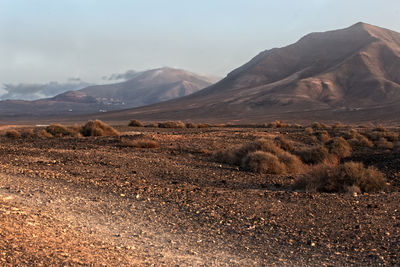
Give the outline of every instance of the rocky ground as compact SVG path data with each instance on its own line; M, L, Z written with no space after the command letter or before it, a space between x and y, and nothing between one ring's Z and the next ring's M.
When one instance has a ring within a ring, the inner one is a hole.
M78 138L18 139L0 137L0 266L42 265L83 266L161 266L249 266L282 265L294 266L379 265L398 265L400 256L400 194L399 179L400 175L399 152L384 150L374 151L356 150L352 157L369 165L374 165L387 175L388 187L384 192L369 194L308 193L295 191L290 187L297 176L263 175L245 171L233 166L216 162L211 155L214 151L262 137L271 138L283 133L293 140L308 140L297 130L252 128L168 129L119 127L120 131L129 139L151 138L160 144L160 148L144 149L123 146L119 138L101 137Z

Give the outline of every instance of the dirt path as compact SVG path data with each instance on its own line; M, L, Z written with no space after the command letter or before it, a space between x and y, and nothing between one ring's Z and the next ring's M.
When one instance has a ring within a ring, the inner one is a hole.
M89 246L93 250L84 252L91 257L82 256L72 246L66 257L88 264L101 265L101 262L114 265L170 265L174 264L195 266L206 265L252 265L251 261L227 254L223 249L216 247L213 254L207 254L194 244L186 241L192 239L189 232L185 235L171 234L166 226L153 223L153 218L157 216L151 208L148 202L140 202L140 195L133 198L108 192L104 192L90 186L83 188L70 183L61 181L0 174L0 199L4 206L8 206L10 210L16 209L21 210L27 216L40 215L34 224L42 224L40 218L46 218L52 221L51 229L59 228L64 232L71 229L74 233L69 233L70 236L77 235L82 237L82 241L72 245L76 247ZM97 262L93 257L97 257L96 250L107 247L109 255L103 259L100 257ZM67 247L72 244L63 244ZM75 243L71 240L66 242ZM50 247L49 250L56 249Z

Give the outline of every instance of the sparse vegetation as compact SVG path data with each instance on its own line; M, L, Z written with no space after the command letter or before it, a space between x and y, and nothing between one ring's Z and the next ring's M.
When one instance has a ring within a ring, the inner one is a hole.
M143 127L142 121L141 123L139 120L132 119L134 120L131 120L129 124L128 125L128 126L135 127Z
M197 128L197 125L191 122L187 122L189 123L186 123L185 127L186 125L186 128Z
M330 126L323 123L317 122L313 122L315 123L312 123L310 127L314 129L328 129L332 128Z
M329 141L330 140L330 136L328 132L325 130L321 131L320 131L316 133L316 135L319 141L322 141L320 142L325 143Z
M311 127L306 127L308 128L305 128L304 132L309 135L311 135L315 132L314 131Z
M19 131L15 130L8 130L7 132L6 130L5 136L8 138L12 139L16 139L21 138L21 133Z
M161 128L184 128L186 127L184 123L180 121L168 121L166 122L162 122L158 123L158 127Z
M303 149L295 152L296 155L298 155L302 162L306 164L310 164L314 165L316 164L325 163L331 160L331 158L328 151L325 147L321 146L313 146L315 147L305 148Z
M277 120L272 122L271 122L267 124L267 128L283 128L287 126L282 122Z
M352 153L352 149L348 142L345 139L341 137L335 137L326 143L326 146L331 154L336 155L339 159L342 158L349 157Z
M374 145L366 136L359 134L353 138L349 140L349 144L353 147L367 147L372 148Z
M376 145L378 148L385 149L392 149L394 147L393 143L387 140L386 138L382 137L377 141L376 140Z
M43 129L44 130L39 131L37 134L38 137L43 139L47 138L51 138L54 137L52 134Z
M365 168L362 163L348 162L337 166L327 166L323 165L316 168L306 175L296 181L294 187L301 190L321 192L343 192L354 191L358 188L362 192L375 192L383 189L386 183L386 179L383 174L373 167Z
M204 123L200 123L196 126L199 128L208 128L211 126L208 124Z
M285 165L279 161L278 157L268 152L260 151L255 151L246 155L243 159L241 166L245 169L255 172L259 173L280 174L284 173L286 170Z
M23 131L22 129L21 136L23 138L33 138L35 137L35 133L34 133L33 129L24 129Z
M119 132L117 130L110 126L99 120L94 120L88 122L82 127L81 132L82 135L87 137L90 136L119 136Z
M45 130L53 136L56 137L64 137L68 136L73 137L78 137L80 132L70 128L69 128L66 126L59 124L53 124L46 127Z
M303 164L296 156L284 151L270 140L264 139L260 139L251 143L240 146L219 151L214 155L218 161L240 166L245 169L260 173L278 174L287 173L296 173L301 171Z
M281 136L276 137L274 141L279 147L286 151L294 151L295 148L293 142L282 135L279 135Z

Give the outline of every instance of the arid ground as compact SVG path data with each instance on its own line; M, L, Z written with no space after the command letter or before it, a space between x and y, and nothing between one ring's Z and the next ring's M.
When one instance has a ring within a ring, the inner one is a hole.
M386 175L387 185L383 191L372 193L339 193L307 192L293 189L293 183L303 173L276 175L255 173L236 166L215 161L214 152L231 146L249 143L260 138L271 139L283 134L297 146L310 146L319 141L298 128L215 127L200 129L168 129L120 126L121 137L7 138L3 134L0 138L0 266L251 266L287 265L292 266L398 265L400 256L400 152L394 148L354 148L351 156L341 161L361 161L367 166L374 166ZM127 145L126 140L144 139L152 139L159 144L159 148L138 148Z

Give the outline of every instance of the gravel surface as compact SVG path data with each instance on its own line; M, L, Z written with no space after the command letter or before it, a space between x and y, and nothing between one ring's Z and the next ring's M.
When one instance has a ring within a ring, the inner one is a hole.
M141 149L122 146L119 138L10 139L0 138L0 251L1 265L9 266L40 265L149 266L153 265L206 266L248 266L285 265L290 266L399 265L400 239L400 194L398 185L399 169L394 163L400 156L394 152L380 151L373 153L356 150L353 157L376 166L387 174L390 185L385 192L359 195L294 192L290 187L296 176L276 176L256 174L214 161L211 154L215 150L263 137L271 138L281 133L274 130L251 128L169 129L128 128L120 127L128 139L152 138L161 144L159 149ZM294 141L305 138L294 130L288 134Z

